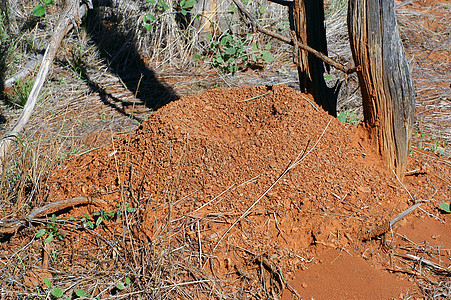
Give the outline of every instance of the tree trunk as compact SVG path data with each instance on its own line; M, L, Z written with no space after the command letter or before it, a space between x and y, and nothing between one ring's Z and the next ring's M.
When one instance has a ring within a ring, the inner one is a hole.
M333 88L328 88L325 82L324 76L325 68L323 62L315 56L299 48L297 54L298 71L301 91L309 93L313 95L316 102L332 115L336 117L336 108L339 85L338 84ZM294 24L295 34L298 42L305 44L326 55L327 55L327 45L324 21L324 9L323 0L294 0ZM328 72L330 66L326 66Z
M358 76L363 99L364 120L369 129L371 138L376 144L381 154L388 159L389 167L395 170L401 180L404 176L412 131L415 104L414 89L409 67L398 31L394 9L394 1L380 0L349 0L348 15L348 29L352 52L355 64L361 66Z

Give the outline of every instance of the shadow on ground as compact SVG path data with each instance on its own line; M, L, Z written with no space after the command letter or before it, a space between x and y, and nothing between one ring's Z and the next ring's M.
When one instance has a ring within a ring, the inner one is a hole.
M117 29L118 20L109 20L108 24L102 22L102 17L99 12L90 10L87 18L86 29L91 39L96 45L102 58L108 66L110 72L115 73L129 90L145 105L152 110L156 110L170 102L179 98L171 88L158 81L153 70L149 69L146 65L135 47L133 38L122 33ZM99 84L93 81L84 70L81 70L81 75L93 92L98 92L104 104L111 106L121 113L127 115L122 108L132 104L131 103L114 97L106 92Z

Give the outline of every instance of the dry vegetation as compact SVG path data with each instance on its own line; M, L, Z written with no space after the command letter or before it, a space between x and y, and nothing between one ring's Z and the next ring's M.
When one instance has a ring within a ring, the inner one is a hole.
M292 64L289 48L241 26L236 13L228 13L230 2L222 1L218 10L222 15L219 27L229 24L228 33L241 41L246 55L251 55L253 41L261 45L271 42L274 61L266 63L260 60L249 64L248 68L266 68L264 76L239 73L225 74L207 58L211 53L208 39L202 31L190 25L198 20L180 20L181 15L173 13L178 5L169 5L164 11L145 1L114 1L114 6L96 9L83 21L83 26L71 32L64 41L31 122L13 148L3 168L0 186L0 220L19 218L47 202L47 178L60 166L64 159L76 157L125 135L137 127L154 110L181 95L197 93L211 87L287 83L296 87L297 74ZM189 218L169 221L149 242L137 237L135 228L141 219L140 212L128 207L135 196L125 181L122 185L122 204L107 211L107 215L96 215L67 219L37 218L13 236L3 235L1 242L9 241L16 251L0 250L0 294L17 299L48 299L54 288L68 291L75 288L96 296L113 299L198 298L202 295L220 298L261 297L268 296L260 283L249 280L245 287L226 288L212 275L203 271L198 262L199 244L194 241L199 224ZM449 148L443 143L451 140L449 125L451 121L449 76L450 26L449 10L438 19L426 12L400 7L398 11L399 22L405 44L413 65L420 112L433 110L417 117L417 139L414 146L439 144L436 149L449 157ZM56 21L61 1L55 6L49 6L45 18L35 18L30 14L35 1L15 1L15 9L8 23L3 15L0 25L0 79L6 80L45 47ZM326 9L329 51L331 57L343 63L351 63L346 26L346 0L329 1ZM30 88L31 75L4 92L0 110L0 132L2 137L19 114ZM286 27L286 11L281 6L265 2L249 1L248 6L268 28L275 30ZM340 94L339 109L353 112L359 118L361 111L357 81L354 76L348 76ZM449 281L436 283L426 282L423 287L424 295L435 300L451 289ZM445 53L443 64L432 66L424 61L429 52L438 48ZM70 250L71 241L64 238L75 231L86 247ZM107 222L111 228L118 228L122 235L112 236L109 230L100 226L94 232L89 222ZM151 30L144 28L143 15L151 13L157 18ZM345 80L344 75L333 69L327 81ZM437 24L438 30L433 31L422 24L432 18ZM175 248L170 239L178 239L184 250ZM203 63L191 59L196 54L207 57ZM45 286L43 277L51 278L52 288ZM31 282L34 277L41 278L42 284L38 286ZM41 228L47 229L40 239L36 235ZM52 233L54 242L42 242ZM225 34L217 29L214 34L220 36ZM439 91L433 86L444 86Z

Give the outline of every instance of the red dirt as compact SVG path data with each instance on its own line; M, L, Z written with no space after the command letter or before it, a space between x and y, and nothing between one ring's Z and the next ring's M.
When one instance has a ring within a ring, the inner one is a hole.
M409 157L408 171L419 170L405 179L404 184L414 199L428 201L392 229L394 233L382 241L378 240L364 241L370 229L414 204L411 198L367 140L364 128L341 123L305 100L311 98L283 85L271 87L249 87L213 90L170 103L150 116L137 131L118 139L114 143L71 160L50 179L50 201L83 195L101 198L114 205L120 202L121 187L134 207L138 208L143 220L132 225L135 236L143 241L153 241L163 230L162 225L171 220L174 228L191 224L191 232L174 232L174 249L181 239L202 240L202 251L212 256L202 260L221 281L226 291L233 292L238 280L248 282L261 275L255 265L255 259L262 255L282 270L284 276L302 297L320 299L385 299L418 294L418 289L406 273L391 274L386 270L399 271L407 269L400 258L391 254L409 252L399 247L407 244L397 233L402 233L411 241L429 240L447 249L451 248L450 240L446 237L451 219L437 212L437 204L450 199L451 177L449 163L425 155L413 154ZM442 266L451 265L451 258L443 253L439 258ZM280 175L300 157L304 158L277 182ZM73 249L81 248L85 239L73 239ZM70 216L81 216L85 209L77 207ZM283 299L291 299L295 295L285 289ZM441 220L438 232L431 215ZM275 285L268 285L267 292L278 293ZM113 233L122 230L112 226ZM274 187L264 193L276 181ZM411 230L412 226L423 230ZM434 276L430 270L426 276ZM250 213L242 216L250 208Z

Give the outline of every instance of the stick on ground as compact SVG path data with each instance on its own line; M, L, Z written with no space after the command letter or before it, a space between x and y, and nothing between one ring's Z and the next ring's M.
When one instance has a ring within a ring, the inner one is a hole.
M44 213L48 214L52 212L60 211L73 206L93 204L98 206L107 204L106 202L100 199L88 197L79 196L74 198L53 202L39 208L37 208L32 211L28 215L23 218L19 219L5 220L0 220L0 234L13 234L17 232L20 228L28 223L32 222L36 217Z

